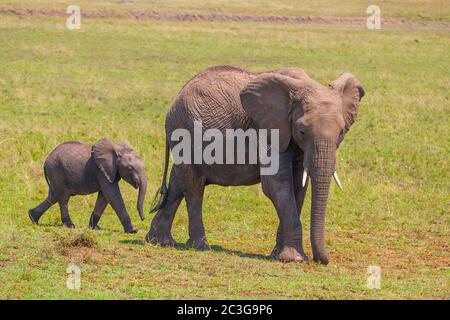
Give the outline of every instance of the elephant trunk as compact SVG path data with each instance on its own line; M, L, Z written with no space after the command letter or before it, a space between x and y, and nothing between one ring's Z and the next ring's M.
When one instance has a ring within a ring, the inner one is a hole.
M145 220L145 217L143 209L143 205L146 193L147 185L147 178L145 172L144 172L139 175L140 184L139 182L139 191L137 203L137 209L140 216L141 220Z
M314 143L314 153L312 157L312 167L310 171L312 190L311 217L311 239L314 261L327 265L329 261L328 255L325 246L324 236L326 208L330 185L331 178L335 170L336 154L336 146L333 142L325 140L321 140Z

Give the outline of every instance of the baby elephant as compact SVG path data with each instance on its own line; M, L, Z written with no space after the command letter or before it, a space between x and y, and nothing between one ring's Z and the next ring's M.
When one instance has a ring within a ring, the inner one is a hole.
M33 223L37 223L45 211L57 202L60 208L62 223L69 228L74 227L68 212L68 201L71 196L90 194L98 191L95 207L91 216L89 226L94 229L99 229L98 222L108 203L113 207L127 233L134 233L138 230L133 226L124 204L118 183L121 178L139 190L137 209L142 220L144 220L143 206L147 185L147 178L143 161L139 156L127 143L117 144L104 138L91 147L85 144L75 141L66 142L56 147L47 158L44 165L44 174L49 186L48 197L40 205L28 211L29 216Z

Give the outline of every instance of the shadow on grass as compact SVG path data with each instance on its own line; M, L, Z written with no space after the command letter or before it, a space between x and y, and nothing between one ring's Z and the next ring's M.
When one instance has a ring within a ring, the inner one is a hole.
M94 234L98 232L109 232L114 234L117 233L122 233L123 231L116 229L104 228L102 227L98 229L93 229L89 227L85 226L78 226L78 225L73 228L69 228L63 225L62 223L58 222L49 222L45 223L33 224L34 226L39 227L53 228L57 229L70 230L75 231L84 229L87 230L92 231L95 233Z
M217 245L211 245L210 247L211 251L225 253L230 255L237 256L244 258L256 259L263 260L272 260L271 256L262 255L262 254L247 253L237 250L226 249L221 246ZM142 240L121 240L120 243L125 244L137 245L142 246L146 244L146 241ZM186 246L185 244L177 243L174 249L181 251L196 250Z
M243 252L239 250L226 249L221 246L217 245L212 245L211 248L212 251L222 252L228 254L238 256L244 258L256 259L263 260L272 260L272 258L273 257L260 254L250 253Z
M256 259L263 260L272 260L272 257L261 254L249 253L243 252L239 250L226 249L219 245L211 245L210 247L211 251L225 253L230 255L237 256L244 258ZM118 241L122 244L129 245L145 246L146 242L145 240L139 240L135 239L133 240L127 239L126 240L122 240ZM39 226L44 227L66 228L60 223L40 223ZM175 249L180 251L195 250L186 246L187 245L180 243L176 243ZM102 231L119 232L118 230L103 228L94 231Z
M145 241L141 240L120 240L119 242L123 244L129 244L142 246L145 245Z
M41 227L61 227L62 229L63 225L60 223L38 223L40 224L36 224L36 226Z

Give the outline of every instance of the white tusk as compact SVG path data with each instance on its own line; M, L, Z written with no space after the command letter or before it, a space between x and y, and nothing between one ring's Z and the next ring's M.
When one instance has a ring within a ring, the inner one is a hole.
M306 167L303 172L302 183L302 187L304 188L306 184L306 182L308 175L308 170Z
M340 189L344 189L343 188L340 181L336 171L335 171L333 175L333 177L336 183L339 187Z

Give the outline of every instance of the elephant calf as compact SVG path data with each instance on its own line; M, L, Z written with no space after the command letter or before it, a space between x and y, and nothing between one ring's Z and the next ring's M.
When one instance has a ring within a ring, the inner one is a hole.
M48 196L42 203L28 212L30 218L36 225L44 212L57 202L60 208L62 224L70 228L75 227L70 218L67 205L70 197L76 195L84 195L98 192L96 203L88 225L93 229L99 229L98 222L108 203L113 207L127 233L134 233L138 230L133 226L124 204L118 183L121 178L139 190L137 209L142 220L144 220L143 206L147 185L147 178L143 161L136 152L127 143L117 144L104 138L91 147L85 144L75 141L66 142L56 147L47 158L44 165L44 174L49 187Z

